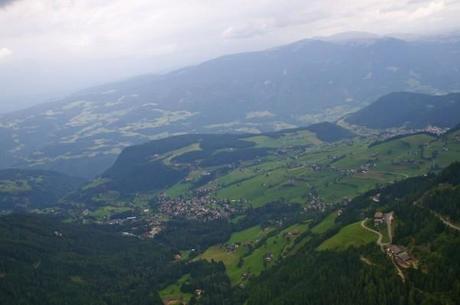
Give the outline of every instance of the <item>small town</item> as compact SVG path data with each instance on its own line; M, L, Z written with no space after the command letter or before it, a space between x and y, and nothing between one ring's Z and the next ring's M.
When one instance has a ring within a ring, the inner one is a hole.
M205 195L199 196L193 196L189 198L182 197L172 198L162 195L158 197L159 207L159 211L163 214L172 217L183 217L191 219L199 219L202 221L207 221L221 219L227 219L233 214L238 211L238 204L225 200L217 199L209 195L209 193L205 193Z

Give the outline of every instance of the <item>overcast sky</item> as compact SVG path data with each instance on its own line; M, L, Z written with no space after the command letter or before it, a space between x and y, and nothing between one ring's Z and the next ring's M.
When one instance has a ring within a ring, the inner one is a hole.
M0 0L0 111L6 111L23 105L37 103L48 97L67 93L80 88L139 74L161 72L198 62L224 54L261 49L309 37L348 31L364 31L382 34L389 33L433 33L457 30L460 25L460 0L235 0Z

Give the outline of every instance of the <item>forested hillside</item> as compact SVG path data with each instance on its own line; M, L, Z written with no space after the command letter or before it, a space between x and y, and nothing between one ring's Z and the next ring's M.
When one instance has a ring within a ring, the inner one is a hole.
M452 193L459 188L460 164L455 163L438 176L430 176L409 179L384 188L372 191L354 199L336 220L334 225L322 235L316 236L293 258L284 260L277 266L263 274L248 288L249 298L247 304L413 304L457 304L460 300L460 267L457 254L460 249L460 228L455 229L444 223L443 217L447 217L447 210L458 214L460 196ZM415 261L411 267L405 269L398 266L372 242L362 246L350 246L341 250L332 247L327 250L320 250L323 243L329 239L339 240L336 236L340 236L340 242L345 242L340 232L344 226L361 221L366 217L373 218L376 210L394 212L395 218L393 243L407 247L408 251ZM440 197L451 199L446 201L439 199ZM435 211L445 211L437 215ZM375 195L379 198L377 203Z
M155 288L180 270L180 266L173 262L173 252L153 241L142 241L132 237L123 237L112 228L106 227L69 224L63 224L60 219L51 218L47 216L29 215L13 215L0 217L0 294L1 304L7 305L30 304L38 305L87 304L121 304L125 305L132 304L158 305L163 304Z
M422 129L430 126L434 126L444 128L450 128L455 126L460 123L460 93L455 93L444 95L430 95L406 92L387 94L370 105L348 116L345 121L353 124L375 129L398 128L402 127L416 129Z
M453 305L458 303L460 295L460 266L457 259L460 243L458 212L460 177L460 163L454 163L439 174L430 174L407 179L363 193L350 201L316 210L304 208L297 204L289 204L282 200L239 211L231 217L212 220L195 219L182 216L170 216L169 221L161 225L162 230L150 239L134 231L133 226L140 230L152 219L137 220L125 213L118 214L106 225L63 223L63 219L34 215L12 215L0 217L0 295L5 304L62 304L63 300L70 300L66 304L160 304L165 302L201 305L230 304L345 304L432 304ZM388 254L391 246L402 247L409 253L409 263L404 265ZM378 211L393 217L387 229L373 223Z
M86 181L79 178L70 177L63 174L49 171L38 170L5 169L7 170L0 170L0 212L15 211L28 211L36 209L56 208L59 200L68 193L75 190Z

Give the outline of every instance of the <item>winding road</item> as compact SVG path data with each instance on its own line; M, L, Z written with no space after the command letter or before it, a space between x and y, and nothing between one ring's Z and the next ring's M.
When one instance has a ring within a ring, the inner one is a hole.
M368 218L366 218L361 222L361 226L366 230L378 235L377 245L380 247L383 252L384 252L384 246L389 244L387 243L383 243L383 234L382 234L379 232L366 226L365 223L367 222Z
M443 223L449 227L457 231L460 231L460 226L452 223L440 214L430 209L428 209L429 211ZM415 201L414 204L416 206L422 209L426 209L426 208L422 206L419 202Z
M387 226L389 237L390 242L382 243L383 238L383 234L375 230L368 227L367 227L365 223L367 222L368 218L366 218L361 222L361 226L366 230L378 235L377 244L380 247L381 251L385 253L385 251L384 246L388 245L392 242L391 226L387 222ZM392 262L394 266L396 269L397 273L400 277L403 282L405 282L405 278L404 274L397 264L395 262L393 258L392 257Z
M440 221L449 227L455 230L460 231L460 227L456 225L455 225L443 217L439 214L433 212L435 216L437 216Z

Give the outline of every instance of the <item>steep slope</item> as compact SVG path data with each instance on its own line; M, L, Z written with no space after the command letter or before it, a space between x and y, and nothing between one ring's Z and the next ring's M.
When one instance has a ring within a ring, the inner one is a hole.
M179 266L173 263L173 253L158 243L151 241L144 241L130 237L124 237L107 227L70 224L62 224L60 220L41 215L10 215L0 217L0 258L2 262L0 269L0 298L3 305L24 304L48 305L55 304L69 304L73 305L94 304L135 304L162 305L157 290L159 285L173 275Z
M303 125L314 122L336 119L346 113L391 92L405 90L433 93L454 91L460 88L458 54L460 43L455 41L405 41L389 38L372 38L343 41L307 40L264 51L226 56L160 76L144 76L80 92L61 101L2 116L0 120L0 140L10 144L1 148L0 167L14 166L47 168L85 177L93 177L107 169L122 149L127 146L178 133L241 132L253 132L275 130Z
M431 210L431 206L446 204L438 200L440 196L446 196L459 187L460 164L456 163L449 167L438 177L433 175L408 179L382 189L378 189L353 199L326 231L311 238L296 256L281 261L277 267L270 269L252 281L248 288L249 299L245 304L255 305L262 304L364 304L457 304L460 300L459 290L460 266L458 262L457 254L460 249L460 232L444 223L440 217ZM410 265L401 266L396 257L393 262L389 250L382 252L378 246L370 242L360 243L363 233L359 232L360 223L364 217L373 217L376 210L389 212L394 211L393 242L409 254L400 257L410 258ZM348 238L353 240L346 240L342 229L356 227ZM334 239L335 246L325 250L320 246ZM459 205L456 193L457 205L448 204L458 215ZM374 199L375 195L380 199L377 203Z
M460 93L456 93L444 95L436 96L405 92L393 93L382 97L370 105L348 116L345 121L353 124L375 129L395 128L404 127L415 129L422 129L431 126L446 128L455 127L460 121Z
M144 144L130 147L124 150L112 167L105 172L102 177L110 180L115 189L122 190L123 193L129 192L152 191L164 189L173 185L188 175L192 169L194 161L202 162L203 158L213 165L222 165L222 161L226 165L232 162L236 162L249 157L256 157L249 154L255 151L250 149L255 144L244 140L239 135L183 135L154 141ZM247 156L234 153L235 149L243 149ZM223 156L228 156L227 160L218 160ZM263 151L259 151L261 156Z
M71 177L59 173L48 171L40 170L5 169L7 170L0 170L0 212L39 209L43 209L51 207L56 207L59 199L68 193L75 190L85 182L83 179Z

